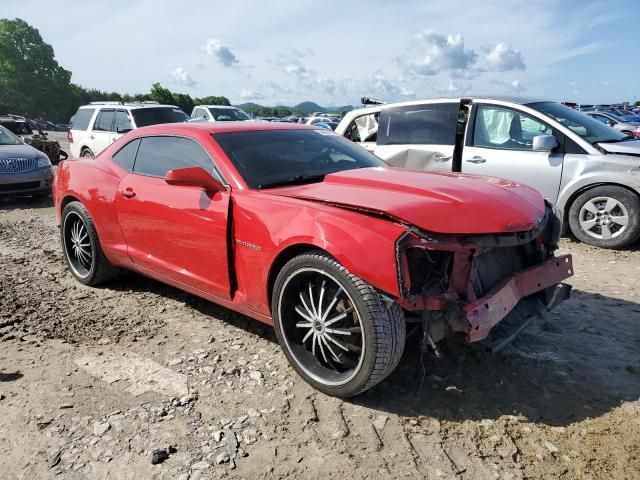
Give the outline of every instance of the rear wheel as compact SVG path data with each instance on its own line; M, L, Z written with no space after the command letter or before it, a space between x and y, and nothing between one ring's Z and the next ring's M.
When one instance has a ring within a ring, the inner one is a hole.
M624 248L635 242L640 236L640 201L637 195L621 187L606 185L592 188L580 195L571 206L569 213L569 223L572 233L581 241L588 244L604 248Z
M296 257L287 263L279 273L273 291L272 311L277 337L289 361L301 377L315 388L329 395L341 397L351 397L367 390L387 377L397 365L403 352L405 339L405 319L399 304L385 302L375 290L361 279L350 273L333 258L322 252L311 252Z
M90 149L86 148L84 149L83 149L81 153L81 157L94 157L94 155L92 151Z
M74 201L65 206L62 213L61 230L61 238L65 259L74 277L80 282L86 285L96 285L113 277L118 271L117 267L113 266L104 255L92 220L88 212L80 202Z

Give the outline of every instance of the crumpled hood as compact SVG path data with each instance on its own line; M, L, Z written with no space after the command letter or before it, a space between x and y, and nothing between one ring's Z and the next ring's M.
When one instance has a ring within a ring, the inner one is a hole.
M388 216L430 232L449 234L481 234L526 231L536 228L543 219L545 212L544 200L539 193L531 188L513 181L492 177L477 176L458 173L441 173L393 168L367 168L346 171L327 175L323 182L268 190L263 193L319 202Z
M610 153L628 154L635 155L640 155L640 140L634 140L632 141L628 141L617 143L605 143L607 142L597 143L599 147Z

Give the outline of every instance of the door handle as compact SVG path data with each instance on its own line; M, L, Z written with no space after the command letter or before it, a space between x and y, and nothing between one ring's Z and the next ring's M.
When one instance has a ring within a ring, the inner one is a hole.
M486 162L486 159L482 157L478 156L475 156L471 158L466 160L466 162L477 164L484 163Z
M122 193L123 197L127 198L131 198L135 197L136 194L135 193L131 187L127 187Z
M96 138L92 135L91 134L89 138L92 140L93 140Z
M441 155L435 155L431 158L435 161L438 162L446 162L450 160L451 160L452 157L451 156Z

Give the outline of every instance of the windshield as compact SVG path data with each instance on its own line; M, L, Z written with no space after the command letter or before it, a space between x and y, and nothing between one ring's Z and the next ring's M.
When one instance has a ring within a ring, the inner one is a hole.
M568 128L572 131L591 143L606 142L618 142L626 140L628 137L624 134L583 113L579 112L555 102L541 102L537 103L528 104L528 106L551 117Z
M4 127L8 130L16 135L32 135L32 129L28 126L26 122L4 122L0 125Z
M328 130L276 130L229 132L213 134L213 136L238 170L250 188L257 189L314 181L321 181L325 175L341 171L361 168L386 166L383 162L359 146Z
M12 133L7 129L1 126L0 127L0 145L20 145L22 144L21 140Z
M244 121L252 119L247 113L240 109L232 108L220 108L210 107L209 110L216 121Z
M159 107L157 108L143 108L135 109L131 111L137 127L141 127L158 124L171 123L177 123L186 121L190 118L180 108L174 107Z

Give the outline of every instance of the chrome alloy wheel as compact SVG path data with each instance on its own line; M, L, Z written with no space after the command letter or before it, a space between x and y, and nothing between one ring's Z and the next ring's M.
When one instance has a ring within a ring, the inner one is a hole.
M65 253L69 264L76 275L83 278L88 276L91 270L93 262L93 250L87 227L82 217L77 212L69 212L64 220L63 227L63 234Z
M629 222L629 213L623 203L611 197L596 197L587 201L580 210L579 217L580 226L584 232L594 238L606 240L618 237L625 231Z
M279 316L281 320L285 346L302 369L315 380L326 385L335 386L342 385L350 381L359 371L363 362L365 351L365 338L360 317L353 300L336 278L326 272L316 268L306 267L295 271L285 280L279 299Z

